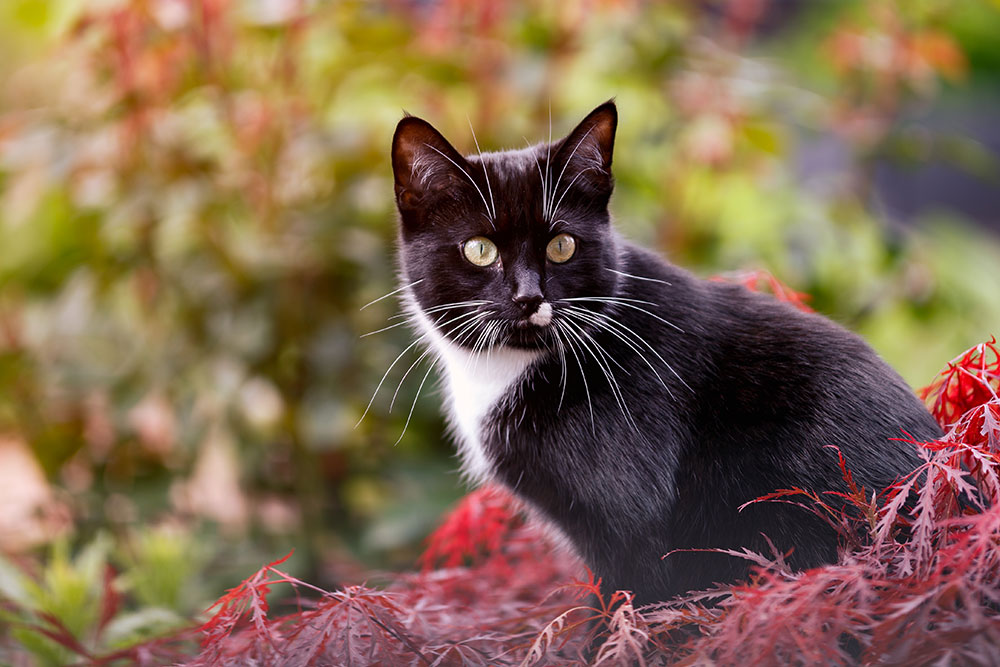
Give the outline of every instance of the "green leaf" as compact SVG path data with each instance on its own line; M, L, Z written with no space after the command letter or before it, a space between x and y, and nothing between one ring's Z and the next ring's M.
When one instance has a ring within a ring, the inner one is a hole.
M2 555L0 555L0 595L16 603L20 606L26 608L30 608L32 602L31 597L25 588L23 582L28 578L22 571Z

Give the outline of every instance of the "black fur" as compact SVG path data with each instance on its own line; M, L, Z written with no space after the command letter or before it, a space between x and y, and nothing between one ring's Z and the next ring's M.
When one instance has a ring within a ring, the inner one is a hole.
M840 447L859 484L879 490L919 463L910 445L889 440L906 431L921 440L939 436L939 428L906 384L859 337L824 318L730 284L700 280L650 252L618 238L611 226L607 204L613 187L610 170L617 114L611 102L598 107L567 138L521 151L463 157L426 122L407 116L394 136L393 161L400 214L401 268L418 308L473 299L488 299L504 329L503 345L544 351L541 358L488 414L481 436L495 479L534 506L561 529L608 590L631 589L643 603L746 576L746 561L717 553L665 553L677 549L746 547L768 553L765 533L782 552L792 550L788 563L800 569L836 560L837 537L829 527L800 508L776 503L755 504L738 513L739 505L780 488L801 487L818 491L844 489L834 453L824 445ZM522 306L513 297L534 288L554 307L553 322L566 320L569 305L612 318L616 325L574 324L592 337L590 349L578 342L572 354L550 327L531 326L525 319L537 305ZM461 244L472 236L487 236L499 246L501 261L490 267L473 266L462 254ZM577 239L576 255L563 265L546 260L545 248L551 237L564 231ZM545 220L544 189L550 202L566 194L553 220ZM617 303L559 300L594 296L635 299ZM605 371L611 371L622 394L617 399ZM445 335L456 336L455 325L444 325Z

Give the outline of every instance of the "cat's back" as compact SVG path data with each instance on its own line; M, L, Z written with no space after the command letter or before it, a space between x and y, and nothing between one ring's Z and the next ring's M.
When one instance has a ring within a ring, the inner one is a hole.
M659 327L660 335L654 336L664 356L673 362L689 387L682 401L700 440L716 443L713 449L768 448L776 461L803 462L823 468L815 477L815 483L830 482L832 455L824 445L838 446L859 470L861 479L870 484L886 484L917 462L911 445L891 440L909 434L918 439L938 438L941 430L905 381L860 337L822 315L802 311L771 296L750 291L740 285L697 278L648 251L628 245L622 255L622 273L648 278L624 280L622 291L629 298L658 304L654 311L677 328ZM646 318L646 334L653 328Z

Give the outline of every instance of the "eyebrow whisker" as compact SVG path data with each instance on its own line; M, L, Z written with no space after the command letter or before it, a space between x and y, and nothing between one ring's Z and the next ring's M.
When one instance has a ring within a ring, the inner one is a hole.
M490 203L492 206L492 218L496 219L496 209L487 169L485 163L482 159L482 153L470 118L467 115L467 118L477 151L480 158L480 163L483 169L490 197Z
M432 145L424 143L424 145L442 156L463 173L476 189L480 196L488 212L490 211L489 205L486 200L486 198L481 189L468 172L447 155ZM491 217L490 219L490 223L494 230L496 229Z

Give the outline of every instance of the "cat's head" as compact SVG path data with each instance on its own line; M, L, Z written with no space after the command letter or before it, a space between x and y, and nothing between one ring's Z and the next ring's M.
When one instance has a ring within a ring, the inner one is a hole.
M408 115L398 125L391 145L396 200L400 215L400 255L402 271L417 309L453 342L469 348L500 345L523 348L540 348L555 342L558 329L589 326L578 317L572 323L566 309L584 304L566 299L611 295L617 282L615 237L607 208L613 188L611 165L618 115L613 101L597 107L565 138L523 149L463 156L426 121Z

